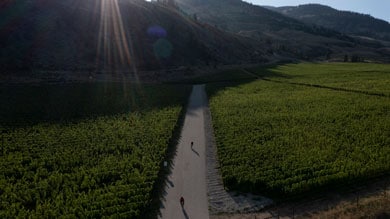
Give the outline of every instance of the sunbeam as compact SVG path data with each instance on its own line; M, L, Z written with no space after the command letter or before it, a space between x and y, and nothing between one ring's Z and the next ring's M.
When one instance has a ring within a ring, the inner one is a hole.
M99 28L97 48L96 65L99 66L103 63L103 67L105 70L109 69L114 73L121 72L123 78L126 78L123 72L131 72L132 79L135 79L136 82L139 82L136 65L130 33L125 31L125 30L129 28L125 28L118 0L100 0L100 23Z

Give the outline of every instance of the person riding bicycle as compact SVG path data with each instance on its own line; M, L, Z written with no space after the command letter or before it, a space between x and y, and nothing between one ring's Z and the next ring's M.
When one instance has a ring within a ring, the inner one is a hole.
M180 199L180 203L183 208L184 205L184 198L182 196Z

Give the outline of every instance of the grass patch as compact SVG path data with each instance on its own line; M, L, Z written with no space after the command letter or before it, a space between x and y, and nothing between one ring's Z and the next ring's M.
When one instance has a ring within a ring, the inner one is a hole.
M257 77L249 74L240 69L235 69L233 70L228 70L217 72L218 73L204 75L190 79L188 79L181 83L202 84L212 83L227 82L246 82L255 80Z

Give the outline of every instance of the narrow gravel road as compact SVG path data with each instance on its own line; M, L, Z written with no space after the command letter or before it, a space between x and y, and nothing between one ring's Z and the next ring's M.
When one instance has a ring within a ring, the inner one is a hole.
M168 179L168 185L165 190L166 192L161 208L161 218L166 219L189 219L209 219L207 192L206 175L206 159L205 140L204 117L203 111L207 104L204 85L194 85L190 98L181 135L181 138L177 149L177 153L174 159L172 172ZM186 200L183 208L180 204L180 196ZM193 146L191 148L191 142L193 142Z

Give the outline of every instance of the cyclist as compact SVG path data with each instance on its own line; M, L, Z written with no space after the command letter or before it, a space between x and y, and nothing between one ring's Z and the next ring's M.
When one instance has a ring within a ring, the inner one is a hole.
M184 205L184 198L182 196L180 199L180 203L183 208Z

